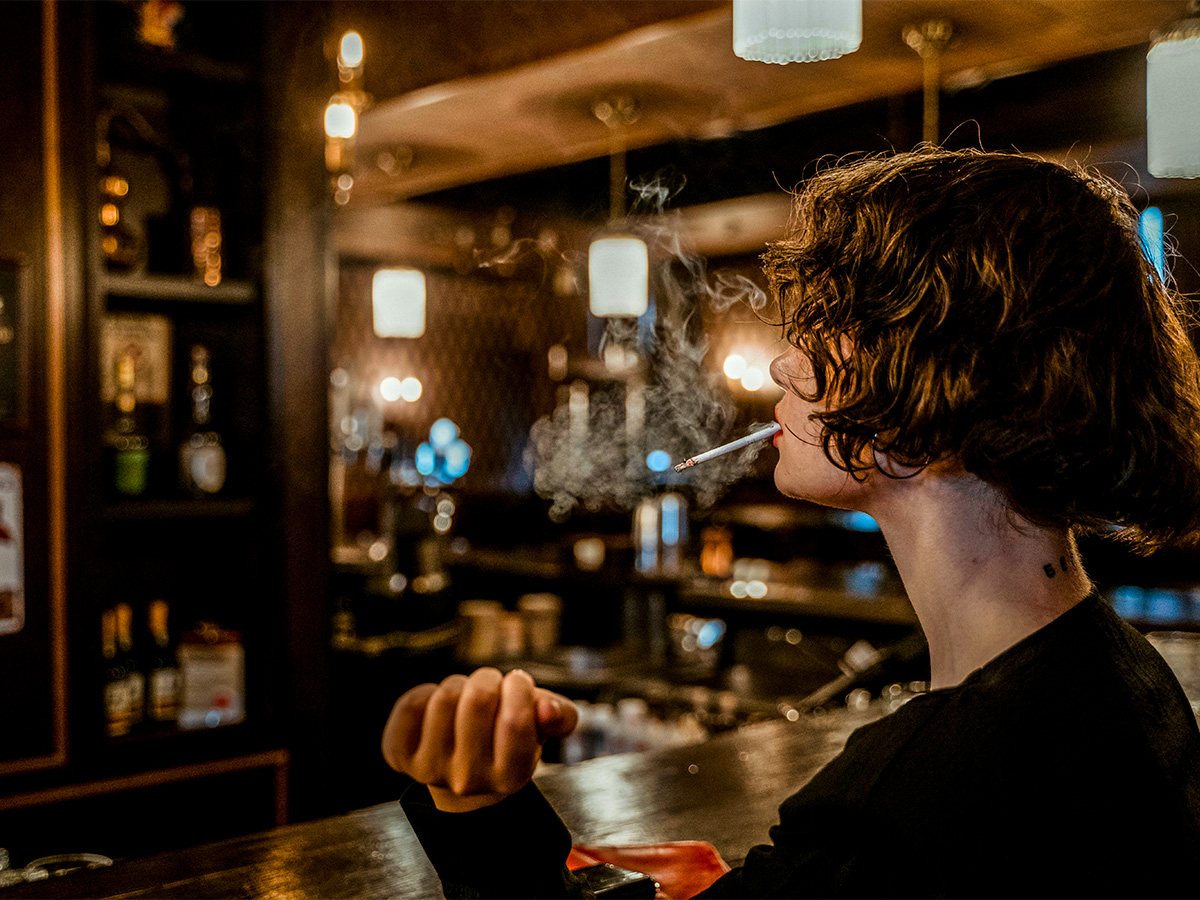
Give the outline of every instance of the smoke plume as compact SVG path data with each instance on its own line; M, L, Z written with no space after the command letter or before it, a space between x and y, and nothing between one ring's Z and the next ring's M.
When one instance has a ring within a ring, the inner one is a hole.
M561 522L578 506L593 510L608 507L631 509L640 499L667 488L689 492L696 507L710 506L730 484L747 474L765 441L676 474L670 466L748 432L731 433L737 409L723 374L703 367L709 344L699 324L704 303L721 312L740 302L757 311L768 301L763 291L744 276L719 274L710 279L704 259L687 248L679 213L663 212L664 205L682 189L682 179L672 174L630 184L636 200L634 214L624 225L649 245L651 265L651 295L656 317L652 328L627 319L608 319L599 352L610 376L564 383L555 412L538 420L531 429L530 456L537 494L552 501L551 518Z

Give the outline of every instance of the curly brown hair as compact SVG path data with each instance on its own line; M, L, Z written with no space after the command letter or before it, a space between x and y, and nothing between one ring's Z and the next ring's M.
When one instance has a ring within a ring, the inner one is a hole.
M908 467L951 462L1001 490L1015 513L1036 524L1115 533L1145 552L1195 531L1200 522L1200 366L1185 327L1185 299L1164 282L1143 253L1135 210L1123 188L1095 173L1013 153L929 149L844 163L817 173L797 191L789 237L770 246L762 261L788 340L812 360L817 382L805 398L830 405L813 417L823 425L825 454L858 479L875 466L873 449Z

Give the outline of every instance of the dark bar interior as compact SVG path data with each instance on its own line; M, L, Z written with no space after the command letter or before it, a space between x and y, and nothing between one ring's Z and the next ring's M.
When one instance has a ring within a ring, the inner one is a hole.
M839 58L772 66L733 55L733 4L724 0L275 0L12 0L0 9L6 140L0 144L0 882L0 897L433 897L443 889L397 800L412 781L385 762L380 739L396 700L415 686L488 667L518 670L577 704L579 727L545 742L534 780L568 825L576 848L703 841L737 867L776 821L776 807L839 752L854 728L886 718L937 681L918 618L878 521L865 513L787 497L778 491L772 438L676 472L683 461L769 425L784 394L767 367L788 348L759 258L788 229L792 190L835 161L926 146L1010 152L1096 169L1129 193L1148 260L1187 298L1200 296L1200 177L1155 176L1148 154L1147 52L1168 23L1199 15L1175 0L862 0L861 46ZM1142 554L1104 535L1080 535L1078 555L1101 600L1161 653L1200 712L1200 548L1193 534ZM622 261L610 298L588 251L638 234L645 273Z

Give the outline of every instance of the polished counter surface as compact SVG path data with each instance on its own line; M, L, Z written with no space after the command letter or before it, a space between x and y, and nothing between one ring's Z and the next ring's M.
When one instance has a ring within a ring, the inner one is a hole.
M881 714L881 709L860 712L840 711L817 718L763 723L727 733L702 744L664 751L604 757L569 767L551 767L536 780L568 825L576 843L597 845L699 840L712 842L730 865L739 865L753 845L767 841L767 829L778 821L777 807L841 749L852 730ZM263 900L313 898L427 898L441 896L440 885L398 803L387 803L334 817L280 827L271 831L143 858L118 860L113 866L0 890L0 898L259 898Z

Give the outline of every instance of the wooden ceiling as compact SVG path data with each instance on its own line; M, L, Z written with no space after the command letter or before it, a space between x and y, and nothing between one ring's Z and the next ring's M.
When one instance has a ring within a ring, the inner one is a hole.
M612 147L610 131L591 112L596 99L623 92L637 98L641 115L623 134L630 149L686 138L701 139L761 128L853 103L921 90L922 61L901 39L902 27L934 18L949 19L956 35L942 58L942 82L947 89L970 87L1083 55L1146 43L1155 29L1185 13L1181 0L863 0L863 43L858 51L834 61L780 66L742 61L731 52L731 4L704 0L491 0L440 2L367 3L344 7L346 24L362 28L367 47L364 81L374 101L361 120L351 205L358 209L386 205L442 189L607 155Z

